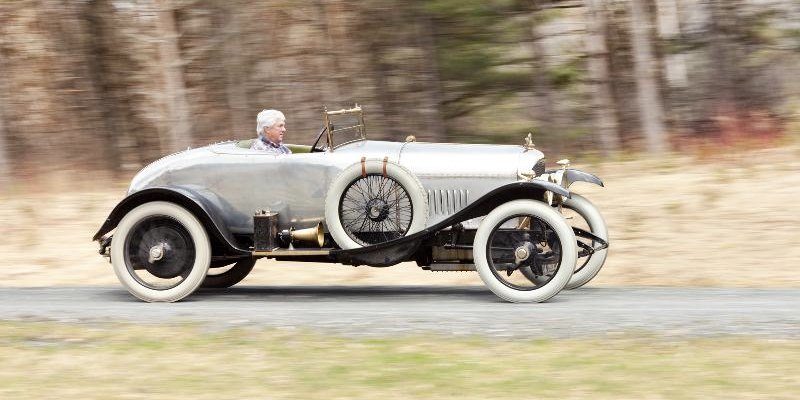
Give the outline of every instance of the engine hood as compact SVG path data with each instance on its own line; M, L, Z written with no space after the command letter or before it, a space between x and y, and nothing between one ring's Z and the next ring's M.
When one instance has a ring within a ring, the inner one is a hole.
M518 173L531 171L537 162L545 157L542 152L534 149L527 150L521 146L508 145L433 143L415 142L405 143L400 152L399 163L408 168L420 178L465 177L479 177L516 179Z

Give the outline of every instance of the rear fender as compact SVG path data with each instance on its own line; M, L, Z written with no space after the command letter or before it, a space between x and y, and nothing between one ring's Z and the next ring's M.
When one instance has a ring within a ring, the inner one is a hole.
M214 256L235 256L250 255L248 251L239 248L237 243L233 236L221 220L208 199L195 191L181 187L155 187L136 192L123 199L111 212L101 227L93 237L95 241L102 240L103 236L114 229L128 212L142 204L154 201L165 201L177 204L191 212L203 225L211 241Z

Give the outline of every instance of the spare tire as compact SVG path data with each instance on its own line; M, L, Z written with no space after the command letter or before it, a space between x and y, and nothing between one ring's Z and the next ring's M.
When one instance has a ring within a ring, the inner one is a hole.
M377 159L362 159L362 161L345 168L333 181L327 193L325 205L325 216L327 228L335 242L344 250L372 245L396 239L419 231L425 228L427 222L428 210L427 194L419 181L410 171L396 163Z

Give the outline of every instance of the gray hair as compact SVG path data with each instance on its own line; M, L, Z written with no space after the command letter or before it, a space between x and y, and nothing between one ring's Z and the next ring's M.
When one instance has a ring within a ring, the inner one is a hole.
M262 110L257 116L257 133L260 138L263 134L263 128L270 128L280 121L285 121L285 117L283 113L277 110Z

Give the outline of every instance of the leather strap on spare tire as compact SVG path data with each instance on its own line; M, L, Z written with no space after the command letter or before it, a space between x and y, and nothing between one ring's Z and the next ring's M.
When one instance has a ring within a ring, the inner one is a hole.
M344 169L333 181L327 192L325 204L325 216L327 228L335 242L343 249L362 247L393 240L420 231L426 227L428 215L428 205L427 194L418 179L407 169L385 158L381 159L367 159L362 157L361 160Z
M362 157L361 160L361 175L362 177L366 177L367 176L366 169L366 157Z

